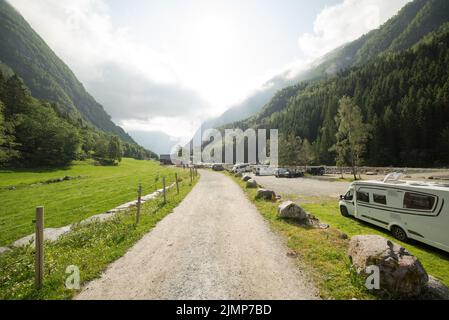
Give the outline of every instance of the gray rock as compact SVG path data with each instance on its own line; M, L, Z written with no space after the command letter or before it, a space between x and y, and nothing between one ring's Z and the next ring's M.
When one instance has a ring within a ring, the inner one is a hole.
M284 218L295 219L303 221L308 219L309 217L308 213L299 206L293 202L291 201L286 201L281 204L278 209L278 215L280 218Z
M269 190L265 189L258 189L256 196L257 201L258 200L262 200L273 201L276 199L276 195L274 191Z
M11 251L11 249L7 247L0 247L0 255L5 253Z
M240 172L236 173L233 175L236 177L241 177L244 175Z
M44 240L53 242L57 240L63 235L71 231L72 226L70 225L71 226L67 226L59 228L45 228L44 231ZM11 245L14 247L19 247L26 246L30 244L34 245L35 234L31 234L29 235L24 237L16 241Z
M246 188L251 188L253 189L258 188L258 185L256 181L257 180L251 179L247 181L246 184Z
M380 277L380 293L392 298L414 298L419 296L424 290L429 280L427 273L417 258L412 255L404 248L380 236L374 235L353 236L350 241L348 254L352 262L358 273L367 276L372 274L366 271L368 267L373 266L379 267Z
M434 277L433 276L429 276L429 281L426 286L424 290L424 292L420 297L420 299L427 300L449 300L449 288L446 286L440 281Z
M245 175L242 177L242 181L246 182L252 179L251 176L247 175Z

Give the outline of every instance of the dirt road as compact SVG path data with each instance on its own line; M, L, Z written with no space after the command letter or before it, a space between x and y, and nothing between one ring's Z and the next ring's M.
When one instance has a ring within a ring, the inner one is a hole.
M76 298L81 299L315 299L316 292L307 275L301 272L295 259L287 257L288 250L279 236L273 233L252 204L246 198L239 186L226 176L208 171L202 171L200 181L194 189L177 208L140 241L123 257L111 265L100 278L88 284Z

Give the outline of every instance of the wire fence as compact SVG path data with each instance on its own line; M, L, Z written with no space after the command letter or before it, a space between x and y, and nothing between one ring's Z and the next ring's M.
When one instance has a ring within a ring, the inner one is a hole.
M198 176L197 168L185 168L169 174L161 174L147 180L143 177L137 185L130 185L129 189L133 189L124 194L122 189L112 193L107 194L107 197L101 200L98 200L90 194L76 199L81 205L70 210L72 215L77 216L84 211L88 211L94 208L97 208L96 212L91 212L91 216L101 213L98 208L106 207L110 204L110 208L105 209L105 212L116 209L128 203L135 202L135 204L123 209L130 209L135 208L140 211L140 207L145 201L145 197L160 192L153 199L161 199L163 204L167 203L174 196L179 194L181 184L187 183L191 185ZM35 219L28 222L6 226L2 226L0 221L0 241L3 242L7 237L6 235L19 230L26 232L30 232L35 224ZM75 197L69 196L56 199L60 205L66 201L73 201ZM23 217L23 213L21 212L16 214L8 216L8 220ZM98 194L98 198L103 198L106 194L101 190L93 194ZM46 221L51 224L51 218ZM42 203L35 203L36 207ZM118 202L112 199L120 199ZM138 218L135 223L139 223ZM47 215L52 215L47 212ZM77 221L73 221L75 224Z

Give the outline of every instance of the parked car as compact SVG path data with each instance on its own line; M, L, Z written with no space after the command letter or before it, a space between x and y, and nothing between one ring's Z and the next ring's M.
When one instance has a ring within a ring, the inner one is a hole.
M297 178L305 176L303 175L305 174L301 171L293 170L282 168L275 170L275 177L278 178Z
M340 197L340 210L342 215L346 217L353 217L385 229L389 230L395 238L401 241L412 239L449 252L449 217L447 209L449 201L449 185L441 185L428 183L392 180L387 177L384 181L366 181L354 182L350 187L346 195Z
M231 171L233 173L242 173L251 172L251 168L250 164L235 164Z
M225 170L222 164L213 164L212 166L212 170L215 171L223 171Z
M307 167L307 173L314 176L323 176L325 174L326 170L327 169L323 166L315 166L313 167Z

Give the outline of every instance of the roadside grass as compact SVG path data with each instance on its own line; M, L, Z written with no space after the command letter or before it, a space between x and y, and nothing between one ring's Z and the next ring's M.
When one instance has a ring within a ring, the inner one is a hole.
M380 235L393 241L405 247L407 250L418 258L428 273L441 281L447 286L449 286L449 254L437 249L415 241L408 243L404 243L397 240L390 235L388 231L352 218L346 218L340 215L338 204L336 201L325 201L321 203L306 203L303 205L304 209L316 216L322 221L345 233L350 237L363 234L371 234Z
M325 230L321 229L306 228L297 224L293 221L281 219L277 217L277 210L280 203L255 200L257 189L246 189L245 184L240 178L236 178L228 174L234 181L242 187L247 196L255 205L264 218L268 221L273 229L280 233L286 238L288 247L297 253L300 263L312 277L319 291L320 297L324 299L377 299L364 287L364 281L352 268L347 254L348 240L342 239L340 231L333 227Z
M57 228L81 221L93 215L103 213L122 204L136 199L138 183L142 183L143 195L151 193L162 186L162 177L166 175L167 185L173 182L175 172L188 178L189 173L180 169L161 167L157 161L141 161L130 159L123 159L119 166L95 166L92 161L74 162L70 167L55 169L34 169L0 170L0 198L2 202L0 208L0 246L8 245L14 241L33 232L34 228L32 221L35 215L35 207L40 206L45 206L45 227ZM74 177L75 179L58 183L44 184L46 180L62 178L66 176Z
M46 241L44 250L45 254L44 278L42 290L37 291L34 287L34 249L31 245L21 248L17 248L0 256L0 300L39 299L49 299L53 300L70 299L79 291L65 289L65 282L69 274L65 273L68 266L75 265L80 269L81 286L94 279L99 277L109 264L121 257L140 239L177 206L193 188L186 178L180 185L180 195L176 194L176 187L168 191L167 202L164 206L162 196L145 203L142 207L140 222L137 226L135 220L136 209L131 209L106 222L96 222L86 225L79 225L71 232L52 243Z

